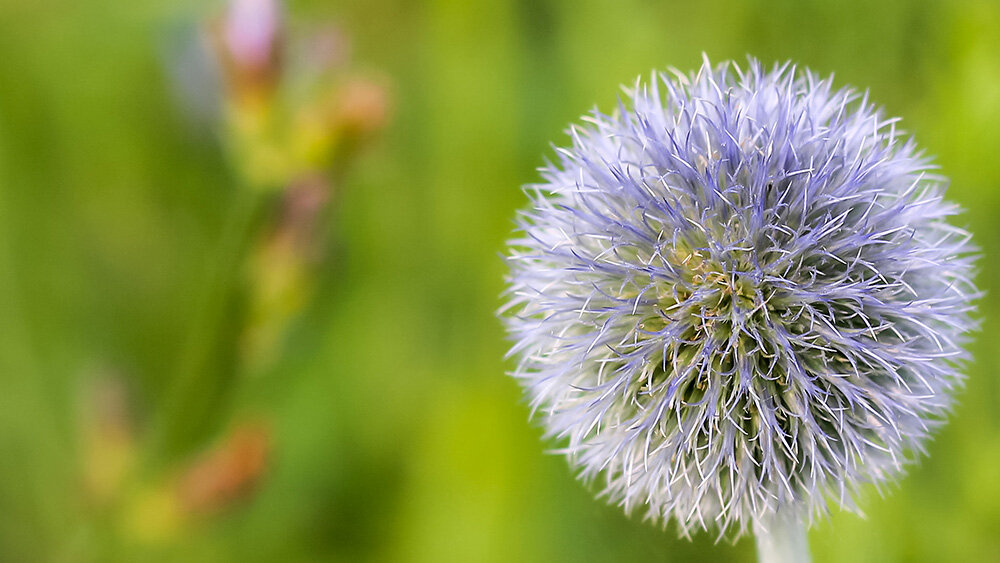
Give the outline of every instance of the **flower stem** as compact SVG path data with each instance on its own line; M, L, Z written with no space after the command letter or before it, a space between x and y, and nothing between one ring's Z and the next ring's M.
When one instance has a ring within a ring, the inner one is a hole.
M759 563L809 563L811 559L809 554L806 524L802 519L793 514L779 512L770 518L756 524L754 528Z
M248 189L235 193L235 201L229 211L218 249L189 330L187 346L181 351L177 373L164 391L162 401L151 424L150 439L150 453L155 461L162 461L195 440L211 415L212 403L231 381L227 374L211 365L213 355L221 344L228 307L239 286L244 260L254 238L266 201L265 193Z

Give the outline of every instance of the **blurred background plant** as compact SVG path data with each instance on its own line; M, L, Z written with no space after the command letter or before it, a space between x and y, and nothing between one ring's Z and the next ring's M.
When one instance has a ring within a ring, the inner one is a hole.
M717 545L707 536L689 543L602 505L570 477L564 460L543 453L515 382L504 376L505 336L495 316L505 268L498 256L524 198L520 191L567 124L592 107L611 108L618 85L666 64L694 69L704 50L716 61L752 53L763 60L794 60L863 88L903 122L954 181L949 196L969 209L964 219L986 255L979 285L989 289L999 270L988 257L1000 250L1000 159L1000 5L984 1L821 1L679 2L560 0L272 2L0 0L0 463L0 561L611 561L616 560L753 561L753 542ZM866 503L868 519L837 513L810 536L816 561L1000 561L1000 386L987 355L1000 336L992 319L1000 302L990 293L966 392L925 460L882 501Z

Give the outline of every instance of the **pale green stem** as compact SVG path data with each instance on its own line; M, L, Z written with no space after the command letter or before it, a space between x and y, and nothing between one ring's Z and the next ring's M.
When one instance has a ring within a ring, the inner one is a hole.
M759 563L809 563L811 559L809 554L806 522L797 515L780 512L756 524L754 528Z

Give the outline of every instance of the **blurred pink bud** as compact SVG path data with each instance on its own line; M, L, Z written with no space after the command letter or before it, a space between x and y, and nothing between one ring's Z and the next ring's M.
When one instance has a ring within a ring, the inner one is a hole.
M239 104L267 102L274 93L279 74L281 61L283 10L279 0L231 0L221 18L216 21L212 28L212 37L232 95Z
M281 27L282 11L279 0L231 0L223 19L222 26L223 41L235 64L248 69L265 69L273 62Z

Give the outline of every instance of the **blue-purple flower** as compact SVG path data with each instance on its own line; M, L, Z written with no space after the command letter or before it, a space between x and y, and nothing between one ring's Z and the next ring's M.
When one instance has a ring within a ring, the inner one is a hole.
M541 172L544 182L526 187L532 205L519 216L519 237L510 242L508 301L502 313L514 342L515 372L549 437L555 437L583 480L599 481L607 498L657 521L675 520L684 535L697 528L739 533L780 511L810 519L831 501L850 508L858 486L894 479L946 413L960 384L976 290L969 233L947 222L959 209L943 199L946 182L903 133L861 94L785 64L768 71L753 59L746 70L728 62L714 68L707 61L696 74L657 74L648 82L638 81L614 113L594 112L569 131L572 142Z

